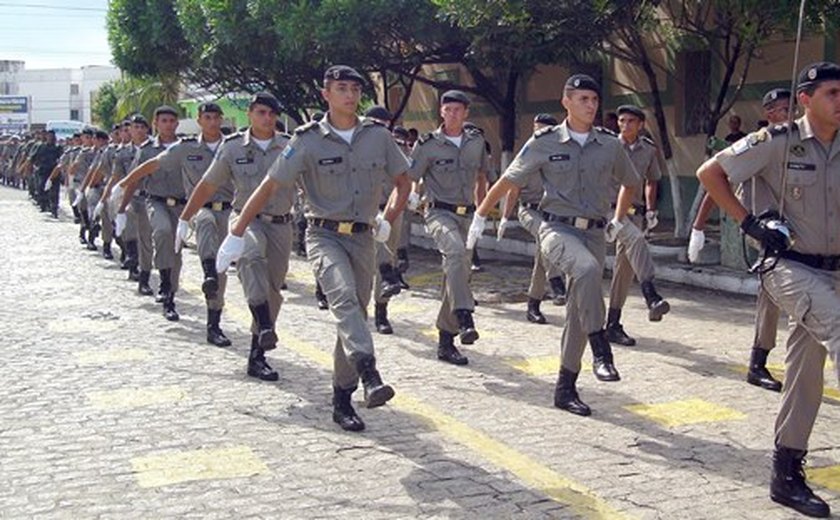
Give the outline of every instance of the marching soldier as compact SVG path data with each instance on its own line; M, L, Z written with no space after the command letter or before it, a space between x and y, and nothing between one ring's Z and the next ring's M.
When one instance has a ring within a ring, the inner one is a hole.
M537 132L531 137L476 211L469 232L467 247L474 247L484 228L486 216L500 198L513 188L522 188L535 176L542 178L544 193L541 205L543 223L540 229L540 249L551 262L566 274L568 283L566 323L561 344L561 366L554 398L554 406L579 415L591 415L591 410L579 397L576 386L587 336L593 351L593 373L601 381L618 381L620 377L613 363L613 355L604 328L604 306L601 283L605 253L605 239L614 240L621 232L623 219L628 212L639 177L619 140L611 131L593 126L599 103L599 85L588 75L576 74L567 79L561 101L568 114L564 123ZM616 181L622 184L613 218L608 224L604 217L612 202L604 188Z
M771 499L809 516L829 517L829 506L807 486L803 467L809 438L821 401L826 350L831 353L836 367L840 358L840 175L840 65L820 61L807 67L799 74L796 97L805 114L790 127L781 125L759 130L738 141L701 166L697 175L715 202L728 214L738 221L743 232L762 244L763 254L758 266L762 284L772 300L796 322L787 342L784 386L780 410L776 420ZM750 179L767 192L774 203L770 211L756 217L733 194L729 182L741 183Z

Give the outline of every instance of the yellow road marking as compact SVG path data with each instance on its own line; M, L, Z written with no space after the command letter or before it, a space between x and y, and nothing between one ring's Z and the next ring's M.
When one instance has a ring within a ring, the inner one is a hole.
M87 394L89 401L94 408L105 410L123 410L166 403L171 403L181 401L187 398L185 391L177 386L153 386L142 388L126 388L110 391L101 391L91 392Z
M94 365L119 362L134 361L141 361L149 358L149 354L146 350L134 348L115 348L111 350L94 350L80 351L73 354L79 364L90 365Z
M784 382L784 373L785 369L783 364L768 364L767 367L770 373L778 380ZM834 387L824 386L823 393L824 398L835 401L840 401L840 390ZM747 365L732 365L733 370L742 374L747 374L748 370Z
M820 486L836 492L840 492L840 465L833 465L831 466L812 468L808 468L806 471L808 480Z
M531 488L562 504L569 506L578 516L594 519L617 519L628 517L613 508L587 488L561 475L528 456L434 408L400 392L389 404L402 411L416 415L445 436L465 446L496 466L510 472ZM284 330L277 333L286 348L326 368L333 366L332 354L319 349ZM239 307L226 307L227 315L243 324L250 325L251 315ZM201 294L197 286L182 282L184 290L197 297Z
M533 376L556 375L559 371L560 362L559 355L554 355L550 356L544 356L524 358L507 358L503 360L505 364L526 374Z
M131 464L139 485L144 488L157 487L190 481L247 477L270 472L267 467L247 446L236 446L228 448L205 449L183 452L172 452L133 458Z
M641 416L659 423L667 427L675 427L690 424L736 420L746 417L742 412L696 398L657 404L641 404L626 406L626 409Z

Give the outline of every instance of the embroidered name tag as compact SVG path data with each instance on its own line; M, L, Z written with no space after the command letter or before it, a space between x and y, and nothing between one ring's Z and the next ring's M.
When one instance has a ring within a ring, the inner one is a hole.
M342 157L334 157L332 158L328 158L320 159L318 162L319 165L329 165L338 164L342 162Z
M549 161L553 162L562 161L566 161L570 160L570 155L568 154L557 154L549 156Z
M454 163L454 159L441 159L435 161L435 165L441 165L452 164Z
M788 162L788 169L800 171L816 171L816 165L812 164L797 162Z
M236 164L250 164L254 162L253 158L237 158L235 161Z
M188 161L199 161L203 160L203 156L199 155L188 155L187 158Z

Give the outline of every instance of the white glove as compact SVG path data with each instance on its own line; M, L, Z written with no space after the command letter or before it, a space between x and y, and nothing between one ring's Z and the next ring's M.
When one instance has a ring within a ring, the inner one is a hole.
M127 218L126 213L122 212L118 213L114 219L114 232L117 237L121 236L125 229L127 222Z
M104 208L104 204L102 200L100 200L96 205L94 209L94 218L96 218L100 217L102 212Z
M645 217L647 225L646 229L650 230L654 228L658 225L658 211L654 210L649 210L645 212Z
M79 205L83 198L83 194L81 190L77 189L75 189L75 197L72 203L71 202L71 206L76 207Z
M123 188L119 184L115 184L112 188L110 198L111 203L114 208L119 208L122 203L123 196L124 192Z
M614 218L605 226L605 240L609 243L615 242L621 229L625 226L620 220Z
M466 249L473 250L478 240L482 235L485 228L486 218L481 216L476 212L474 216L468 231L466 243Z
M503 238L505 231L510 225L510 221L507 217L503 217L500 221L497 231L497 241L499 241Z
M91 192L91 188L89 187L84 189L83 193L86 199L90 194Z
M694 263L698 260L700 253L704 246L705 240L705 236L704 231L692 228L688 248L688 256L689 262Z
M391 226L389 222L385 219L382 213L378 213L376 217L373 231L374 233L374 239L378 242L383 243L387 241L390 235L391 231Z
M412 211L416 211L420 204L421 200L420 196L417 192L412 191L409 194L407 201L407 205L408 209Z
M190 230L188 221L179 218L177 225L174 248L176 255L180 252L183 246L186 242L189 235Z
M216 258L216 268L218 273L225 273L233 261L237 261L242 255L244 248L244 238L239 236L228 234L223 241L219 248Z
M51 188L53 184L52 179L47 179L44 185L44 191L49 191Z

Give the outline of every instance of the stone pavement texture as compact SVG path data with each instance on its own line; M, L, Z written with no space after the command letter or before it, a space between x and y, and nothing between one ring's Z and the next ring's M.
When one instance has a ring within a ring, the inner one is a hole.
M316 309L312 273L304 260L293 258L278 327L281 343L268 357L282 375L277 383L260 383L243 374L248 344L248 312L237 280L231 280L222 324L235 346L221 349L205 344L199 261L192 250L185 255L184 289L177 298L182 321L169 324L151 298L138 296L117 265L81 248L66 211L57 222L38 213L20 191L0 189L0 368L0 518L517 518L720 518L787 519L796 514L769 501L767 491L777 395L745 384L743 371L752 337L752 299L671 285L660 288L674 309L660 324L648 323L637 287L625 310L626 329L640 340L637 347L615 349L621 383L598 383L587 369L580 376L580 391L595 413L586 419L552 408L552 394L564 310L545 302L550 325L527 324L522 301L530 267L527 262L485 261L486 272L475 275L479 342L463 351L471 358L468 367L445 366L435 359L434 317L438 306L438 259L430 252L414 248L409 279L413 289L394 298L391 308L395 336L375 335L381 371L398 395L387 407L359 411L369 428L361 434L345 433L330 421L330 359L335 331L330 313ZM819 493L840 511L839 393L829 387L812 439L809 473ZM783 347L777 348L770 360L781 364Z

